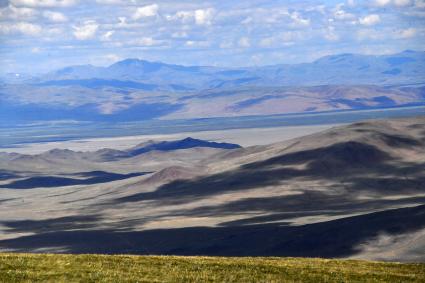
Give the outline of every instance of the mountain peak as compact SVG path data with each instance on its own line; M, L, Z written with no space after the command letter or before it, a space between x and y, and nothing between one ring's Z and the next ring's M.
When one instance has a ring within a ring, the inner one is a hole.
M336 63L343 62L349 60L353 60L362 56L362 55L350 53L344 53L340 54L335 54L322 57L321 57L314 61L315 64L324 63Z
M225 149L234 149L242 147L236 144L226 143L220 143L203 140L188 137L180 140L170 141L165 141L149 143L145 144L143 143L129 150L130 155L136 155L152 151L169 151L182 149L186 149L198 147L203 147Z
M404 54L408 54L419 53L421 53L414 50L408 49L405 50L400 53Z
M129 58L116 62L109 67L120 65L121 66L134 66L153 65L166 65L165 63L159 62L150 61L137 58Z
M142 64L149 61L141 60L143 59L133 58L129 58L116 62L110 66L117 65L127 65Z
M132 69L133 68L138 70L136 71L147 72L151 72L156 71L160 69L164 66L166 66L166 64L159 62L153 62L135 58L130 58L115 63L109 66L108 69L113 71L114 70Z
M201 141L201 140L190 137L187 137L182 140L182 141L186 142L193 141Z

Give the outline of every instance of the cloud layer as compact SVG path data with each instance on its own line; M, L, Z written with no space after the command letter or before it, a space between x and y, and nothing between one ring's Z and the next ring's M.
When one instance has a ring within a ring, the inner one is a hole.
M77 0L12 0L0 2L0 32L1 48L0 61L4 72L42 72L72 64L89 64L105 65L122 58L134 57L179 64L232 66L261 65L309 61L328 54L349 52L371 54L391 53L407 49L425 50L425 0L384 0L362 1L358 0L336 1L294 1L251 0L247 1L182 1L102 0L81 1Z

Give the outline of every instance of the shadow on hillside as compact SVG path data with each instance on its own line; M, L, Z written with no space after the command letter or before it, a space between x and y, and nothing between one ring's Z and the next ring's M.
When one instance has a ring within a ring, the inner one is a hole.
M17 180L5 185L0 185L0 188L19 189L31 189L43 187L57 187L79 185L88 185L108 182L126 179L147 174L151 172L145 172L125 174L120 174L101 171L92 171L90 172L85 172L74 174L74 178L65 177L49 176L39 176L31 177L21 180ZM80 177L84 177L83 179Z
M350 214L360 214L378 210L383 210L389 207L402 206L407 206L412 204L425 203L425 197L410 197L398 199L376 199L359 201L344 195L340 196L326 194L322 192L311 192L307 191L300 194L285 196L280 196L249 198L228 202L224 204L215 206L204 206L193 209L173 212L173 215L167 215L164 217L175 216L200 217L220 217L244 214L248 216L250 212L257 211L263 212L268 215L255 216L227 222L222 222L219 226L251 225L269 222L292 223L295 218L307 217L311 218L316 217L322 221L328 217L345 217Z
M39 234L47 232L56 231L65 231L69 229L75 230L80 229L85 229L93 227L100 219L98 215L91 215L83 216L77 215L79 216L70 216L51 219L41 220L32 220L10 221L4 221L0 222L5 226L17 233L27 233L29 232Z
M200 227L173 229L151 230L138 232L125 230L119 228L107 230L94 230L99 219L95 216L75 217L69 217L37 221L25 221L1 222L1 224L9 228L11 232L34 232L37 234L0 241L0 249L17 252L35 252L48 248L50 252L60 248L69 253L144 254L201 255L246 256L292 256L315 257L345 257L358 253L356 249L361 243L375 238L383 233L390 235L396 235L415 231L425 228L425 205L420 206L396 209L356 216L325 222L300 226L292 226L272 224L208 228Z
M18 178L21 176L18 173L11 171L0 169L0 181L4 181L10 179Z
M285 154L269 159L244 165L235 170L190 180L179 180L163 185L153 192L138 193L115 200L115 203L132 202L147 200L153 200L160 201L162 205L173 204L179 204L232 191L239 191L278 185L283 181L296 179L302 181L321 181L330 182L343 188L346 197L352 200L353 195L358 195L363 191L376 194L390 194L421 193L425 187L425 163L417 164L403 163L394 159L390 155L371 145L355 142L346 142L327 147ZM305 165L304 169L289 166Z

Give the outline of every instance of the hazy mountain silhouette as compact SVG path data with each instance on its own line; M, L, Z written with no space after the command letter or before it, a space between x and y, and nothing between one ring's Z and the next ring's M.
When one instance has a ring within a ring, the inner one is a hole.
M425 53L408 50L397 54L376 56L352 54L340 54L323 57L311 63L293 64L285 64L235 69L204 66L184 66L168 64L160 62L153 62L137 59L126 59L113 64L108 67L95 67L90 65L82 66L72 66L48 74L43 80L54 81L65 83L70 80L76 84L80 79L82 84L87 84L86 80L95 79L133 81L165 86L173 84L188 88L207 88L249 85L261 86L284 85L309 86L328 84L346 84L350 85L369 84L381 85L386 84L401 84L423 82L425 72L423 65L425 58Z

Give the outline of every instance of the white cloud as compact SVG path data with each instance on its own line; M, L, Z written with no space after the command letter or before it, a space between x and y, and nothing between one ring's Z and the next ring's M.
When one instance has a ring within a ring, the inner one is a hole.
M196 47L200 48L205 47L207 47L211 44L207 41L194 41L190 40L185 42L185 45L189 47Z
M123 59L122 57L116 54L108 54L104 56L104 58L107 62L108 63L113 63L119 61Z
M329 41L338 41L339 39L339 35L335 32L335 28L333 26L329 26L329 27L325 29L324 34L325 39L327 39Z
M121 110L128 108L129 107L125 105L120 103L114 102L109 102L109 101L102 104L97 107L102 114L109 115Z
M118 22L117 27L124 28L128 26L127 19L126 17L118 17Z
M42 30L41 26L34 24L26 22L18 22L16 23L1 23L0 26L0 33L7 34L20 33L26 35L35 36L40 34Z
M138 39L131 43L135 44L133 45L142 46L156 46L162 44L163 42L159 40L157 40L151 37L143 37L139 39Z
M407 6L411 4L411 1L409 0L394 0L394 4L397 6Z
M339 40L339 36L332 32L327 31L324 36L326 40L327 39L329 41L337 41Z
M23 7L19 8L12 5L9 5L3 8L0 8L0 19L4 19L23 20L28 20L32 19L38 14L37 10L31 8L27 8Z
M391 0L375 0L375 5L380 6L385 6L391 3Z
M188 36L187 32L183 31L178 31L173 33L172 34L172 38L187 38Z
M243 38L240 38L238 42L238 46L245 48L247 48L251 46L251 44L249 38L245 37L241 37Z
M123 4L123 1L121 0L96 0L96 3L100 4L111 5L119 4Z
M360 29L362 30L358 30L356 35L358 40L380 40L384 39L386 35L383 32L372 29Z
M101 36L101 40L103 41L107 41L111 40L112 35L116 32L112 30L111 30L106 32Z
M355 17L356 16L352 14L347 12L343 9L343 5L337 5L337 6L334 10L334 11L333 15L335 19L340 20L353 20Z
M37 7L67 7L75 5L77 2L77 0L10 0L10 3L16 6Z
M425 0L415 0L415 7L420 9L425 8Z
M187 23L193 21L198 25L210 25L214 16L215 12L216 11L212 8L208 8L206 9L200 9L189 11L179 11L177 12L173 15L168 15L167 14L166 19L170 21L173 20L180 20L185 23Z
M360 18L359 19L359 23L362 25L371 26L376 24L380 22L380 16L376 14L371 14L364 17Z
M308 26L310 25L310 21L309 19L305 19L301 17L301 16L298 12L294 12L290 14L290 18L293 20L293 24L296 26L305 27L303 26Z
M68 21L67 17L63 14L59 12L48 11L44 11L43 14L44 17L53 22L64 22Z
M297 31L287 31L285 32L279 33L272 36L261 39L259 43L259 46L264 47L274 47L289 46L295 44L296 41L302 40L305 38L301 32Z
M173 61L190 63L191 60L199 60L206 63L217 61L220 65L243 64L249 62L250 55L265 52L263 64L273 63L272 56L273 52L279 52L286 55L294 53L294 57L281 59L286 62L309 60L312 49L329 52L355 52L363 46L387 46L397 49L402 42L404 48L417 49L420 44L419 39L425 34L425 30L420 25L419 13L425 14L425 0L389 0L353 1L347 0L310 2L296 1L286 3L268 2L262 6L249 1L242 4L234 2L227 3L184 1L98 0L81 1L77 0L52 1L18 0L1 1L0 10L0 32L8 34L4 38L7 42L6 47L18 54L19 46L27 46L25 50L31 57L36 55L31 53L32 46L48 46L52 47L65 45L82 46L80 40L87 40L95 50L83 55L81 62L93 55L93 58L114 52L113 49L120 50L127 56L133 51L142 52L152 50L153 56L159 60L167 60L176 48L182 56ZM205 51L200 53L189 50L199 48ZM82 4L69 8L65 7L73 3ZM37 35L36 41L31 37L22 35ZM283 48L291 44L297 47ZM48 48L42 50L46 56ZM251 52L241 52L245 48ZM22 62L26 58L16 58ZM65 24L54 24L67 21ZM55 56L60 53L51 53Z
M414 37L417 33L417 29L413 28L410 28L406 29L398 30L395 35L396 38L402 39L406 39Z
M411 5L412 0L375 0L374 3L376 6L383 7L389 5L393 5L401 7Z
M38 47L34 47L32 48L31 49L31 53L37 54L41 52L41 49Z
M54 28L50 28L44 31L43 29L43 35L46 34L48 36L55 36L55 37L59 35L63 34L63 30L59 28L55 27Z
M425 0L416 0L415 3L415 7L420 8L425 8Z
M152 5L147 5L142 7L138 7L134 13L132 17L135 21L136 20L146 17L152 17L157 15L158 13L159 6L156 4L150 4Z
M302 33L294 31L286 31L288 32L284 32L281 36L281 39L286 42L294 41L296 40L300 40L304 39L304 35L303 37Z
M214 11L214 9L210 8L206 9L201 9L195 10L195 11L194 15L196 24L200 25L211 24L211 21L213 17Z
M311 11L317 12L323 15L327 14L326 13L326 5L322 5L324 4L321 5L306 7L305 11L308 12L313 12Z
M241 21L241 25L242 24L246 25L251 23L253 22L253 18L249 16L247 17L243 20Z
M99 26L95 21L86 21L83 25L79 26L73 26L74 31L73 34L77 40L87 40L93 38L95 35Z
M228 49L233 47L234 45L232 41L227 41L220 43L219 47L222 49Z
M275 43L275 37L266 37L268 38L264 38L260 40L259 45L262 47L272 47Z
M192 11L179 11L174 15L169 15L166 17L168 21L169 20L179 19L182 20L184 22L190 21L194 16L194 12Z
M292 14L288 12L287 8L283 8L279 7L280 8L270 9L265 9L261 8L259 9L255 9L254 14L254 22L264 23L269 24L277 24L281 23L283 19L290 18L291 18L293 27L294 26L301 26L305 25L305 21L298 12L293 12Z

